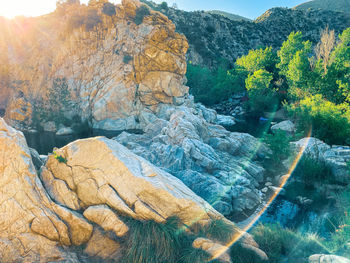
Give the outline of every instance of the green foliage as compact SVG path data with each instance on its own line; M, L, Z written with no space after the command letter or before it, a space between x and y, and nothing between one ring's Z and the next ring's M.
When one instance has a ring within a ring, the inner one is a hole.
M273 78L272 74L266 71L261 69L248 76L245 82L247 91L248 91L249 101L248 103L250 111L254 113L260 113L265 111L269 111L275 109L278 104L278 102L276 90L272 88L271 82Z
M103 13L109 16L113 16L116 15L116 10L114 4L113 4L109 2L105 2L103 5L102 10Z
M65 116L65 112L70 112L73 108L73 103L72 103L69 89L67 81L65 78L57 78L54 79L51 87L48 92L47 97L47 105L43 105L43 108L41 108L40 118L41 120L54 121L56 124L67 123L68 120Z
M206 236L210 238L210 239L217 240L223 243L226 243L230 241L235 233L236 229L232 227L232 224L228 224L225 220L221 219L214 219L210 221L210 223L206 226L204 231Z
M66 164L67 163L67 159L60 155L58 155L54 150L53 154L55 159L58 160L59 163L65 163Z
M143 21L144 17L150 15L150 11L148 7L146 5L142 5L136 10L136 14L134 18L134 21L136 25L140 25Z
M272 47L267 47L264 49L250 50L248 54L237 59L236 64L242 67L247 71L250 73L254 73L256 71L261 70L265 70L272 73L275 71L276 64L278 63L278 58L275 51L272 50Z
M277 66L280 70L282 75L286 75L288 70L289 65L293 58L295 54L299 51L304 49L307 42L303 42L303 37L301 32L292 32L289 36L287 40L283 43L281 48L278 52L278 56L280 60L280 61L277 65Z
M167 2L163 1L165 2L163 2L160 4L160 8L166 10L168 9L168 5Z
M300 178L305 185L305 186L310 188L314 186L315 182L324 182L324 183L333 181L332 177L332 173L330 168L325 162L325 161L318 159L320 158L315 158L309 154L304 154L299 161L297 166L295 170L293 172L293 176Z
M271 151L270 158L276 163L280 163L281 160L288 158L291 152L290 145L291 137L284 131L280 130L276 130L273 134L267 134L264 138L264 142L268 145L272 152Z
M332 229L331 230L331 237L323 242L325 245L332 253L346 257L350 257L350 249L349 245L350 237L350 188L348 187L343 193L336 196L337 201L335 207L336 211L328 220Z
M336 105L333 103L323 99L321 95L315 95L302 100L298 103L287 107L288 111L298 120L298 130L307 134L312 128L312 135L324 141L329 144L349 144L348 139L350 135L349 105Z
M190 64L188 66L186 76L188 81L187 84L190 88L190 93L195 96L195 100L201 102L206 105L211 105L219 102L222 100L228 99L231 95L235 93L243 90L244 86L244 80L246 75L245 71L244 71L239 68L228 70L224 67L219 67L216 71L212 71L205 67Z
M300 234L287 229L285 229L278 225L259 225L253 229L252 234L255 240L259 245L262 250L266 253L269 258L269 262L274 263L289 262L308 263L308 257L314 254L326 253L329 251L321 243L317 237L312 235L306 236Z
M133 57L131 55L127 54L125 54L123 58L123 62L126 64L128 64L132 59L133 61Z

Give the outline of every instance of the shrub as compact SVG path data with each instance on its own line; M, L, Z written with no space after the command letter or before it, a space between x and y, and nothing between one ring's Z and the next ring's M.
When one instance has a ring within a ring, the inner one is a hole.
M107 15L110 16L112 16L116 15L116 10L114 4L113 4L109 2L105 2L103 5L102 12Z
M326 162L317 158L318 159L316 159L309 154L304 154L299 161L298 164L293 173L293 176L295 176L301 179L307 187L311 187L313 186L315 182L322 182L326 183L327 182L332 181L332 173L330 167L325 163Z
M123 62L126 64L128 64L132 59L133 61L133 57L131 55L127 54L125 54L123 58Z
M310 235L306 236L292 231L287 229L285 229L278 225L259 225L253 229L252 234L255 240L259 245L261 250L263 250L267 255L271 263L289 262L308 263L308 257L314 254L318 254L327 253L328 251L325 246L322 245L319 239L315 236Z
M289 157L291 151L290 146L290 142L291 138L286 132L281 130L277 130L272 134L267 134L264 138L264 142L268 145L272 152L270 155L270 157L274 162L279 163L280 161Z
M166 10L168 10L168 6L167 2L163 2L160 4L160 8Z
M304 132L305 136L312 128L312 135L324 141L328 144L349 144L350 128L349 106L344 104L338 105L323 99L321 95L316 95L304 99L297 103L286 107L289 112L297 121L299 131Z
M55 159L58 160L59 163L65 163L66 164L67 163L67 159L60 155L58 155L54 150L53 154Z
M241 92L244 88L244 81L247 73L239 68L228 70L224 67L220 67L214 71L209 70L208 68L190 64L188 64L186 76L188 81L187 84L190 88L190 93L195 96L195 100L201 102L206 105L211 105L219 102L223 100L227 99L233 94L237 92Z
M277 94L276 90L272 88L271 82L273 78L272 73L270 73L265 70L259 70L248 76L245 82L247 91L248 91L249 101L248 103L250 111L256 114L261 112L275 110L278 105L278 101Z
M148 7L144 5L140 6L136 11L136 14L134 18L134 21L136 25L140 25L143 21L144 17L150 15L150 11Z

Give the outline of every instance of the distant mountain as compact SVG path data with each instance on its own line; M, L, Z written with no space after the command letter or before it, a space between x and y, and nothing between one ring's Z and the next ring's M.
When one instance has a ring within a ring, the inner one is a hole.
M250 21L251 19L238 15L222 11L218 10L214 10L210 11L207 11L207 13L221 15L229 19L236 21L242 21L240 20L246 21Z
M319 9L335 11L350 13L350 0L313 0L299 5L295 7L295 9L304 10L311 8L312 9Z
M267 11L255 20L241 19L230 19L224 15L210 12L200 11L189 12L169 7L164 8L151 1L141 0L153 9L161 12L167 16L173 21L176 26L176 30L186 36L190 46L187 56L188 61L192 61L193 64L198 64L210 67L216 67L224 59L232 64L239 57L248 53L249 49L254 49L262 47L271 46L276 49L285 41L290 33L294 31L302 31L305 40L309 40L314 43L320 41L320 34L327 26L331 29L334 29L337 35L350 26L350 13L332 11L319 9L301 10L286 8L273 8Z

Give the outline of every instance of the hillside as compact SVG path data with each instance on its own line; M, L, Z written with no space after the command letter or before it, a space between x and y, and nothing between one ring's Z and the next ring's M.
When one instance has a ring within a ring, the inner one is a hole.
M350 13L350 0L313 0L299 5L295 7L295 9L302 10L306 10L310 8L313 9L319 9L335 11L342 12Z
M242 21L240 20L246 21L250 21L250 19L236 14L229 13L224 11L217 10L213 10L211 11L207 11L207 13L221 15L234 21Z
M178 32L182 33L187 37L190 46L187 58L195 64L201 64L211 67L217 65L223 58L232 63L236 58L248 53L250 49L268 46L275 48L279 47L282 43L292 31L302 31L305 38L314 42L318 42L320 38L320 32L328 25L330 29L334 29L337 35L350 25L350 14L325 10L297 10L285 8L274 8L267 11L255 21L234 21L223 16L202 11L188 12L181 10L171 8L161 9L153 3L145 0L142 1L163 13L171 19L175 24Z

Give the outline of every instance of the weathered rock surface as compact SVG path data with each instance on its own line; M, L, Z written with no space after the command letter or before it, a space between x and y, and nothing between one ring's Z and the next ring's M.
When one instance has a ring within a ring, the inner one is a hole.
M309 263L350 263L350 260L346 258L334 255L328 255L316 254L318 255L313 255L309 257Z
M94 128L107 130L114 129L122 130L139 129L140 125L138 116L143 109L148 109L154 111L159 103L173 104L176 99L183 97L188 93L188 87L183 85L183 78L186 71L186 61L185 57L188 47L187 39L175 31L175 26L168 18L158 12L151 11L150 15L146 16L141 24L137 25L134 21L135 12L142 4L137 0L123 0L121 5L116 6L116 15L111 17L101 14L101 22L95 31L76 30L64 38L60 37L63 33L54 28L47 34L43 28L37 32L33 30L37 40L31 43L31 52L24 55L26 63L18 62L18 56L22 58L23 54L12 53L10 62L16 70L16 77L13 81L27 83L15 89L17 94L12 99L6 111L6 118L12 126L22 129L30 127L33 123L33 105L39 101L43 100L43 106L49 102L46 93L58 87L54 85L55 80L59 79L61 84L58 88L67 87L71 103L63 109L59 109L68 119L76 114L85 120L89 120ZM58 131L52 122L42 123L46 131ZM37 71L38 57L47 74ZM50 105L48 114L51 114L56 105Z
M153 220L164 223L169 217L176 216L187 226L197 222L201 224L210 222L214 218L220 218L232 225L235 238L241 237L239 242L251 248L257 255L264 254L249 234L244 233L210 206L206 201L196 195L178 179L151 164L115 141L100 137L76 141L57 151L55 155L50 155L45 165L41 169L40 180L36 173L23 134L9 126L0 118L0 188L1 192L0 209L0 262L85 262L86 258L115 262L122 256L123 243L112 236L123 237L128 234L129 228L122 218L131 217L137 220ZM211 244L209 248L202 244L203 249L213 252L213 247L223 249L222 257L225 257L225 247L213 241L205 240ZM77 254L75 246L84 246L84 252Z
M300 149L301 147L305 147L305 154L309 154L313 157L320 160L324 161L330 167L335 180L337 182L344 184L350 184L350 175L347 163L350 159L350 146L330 146L318 139L314 138L305 138L291 144L297 148L295 149Z
M294 123L289 120L286 120L272 126L271 129L274 132L280 130L285 132L289 134L294 134L296 130Z
M259 183L263 181L264 168L257 162L258 156L266 155L266 148L256 139L248 134L230 133L221 126L216 125L217 117L215 112L207 109L201 105L193 105L192 100L188 100L186 105L176 107L165 105L161 106L156 115L148 113L147 117L149 124L143 129L145 134L132 134L124 132L115 139L138 155L143 157L155 165L164 169L180 179L197 194L213 205L215 209L225 215L230 215L255 208L261 201L261 192L257 190Z
M60 207L50 200L37 175L31 159L30 151L22 133L10 127L0 117L0 189L1 193L0 198L0 262L49 262L54 261L77 262L77 256L73 253L68 252L63 246L68 246L72 244L69 234L69 229L64 220L54 211L65 208ZM72 221L67 218L68 223Z

